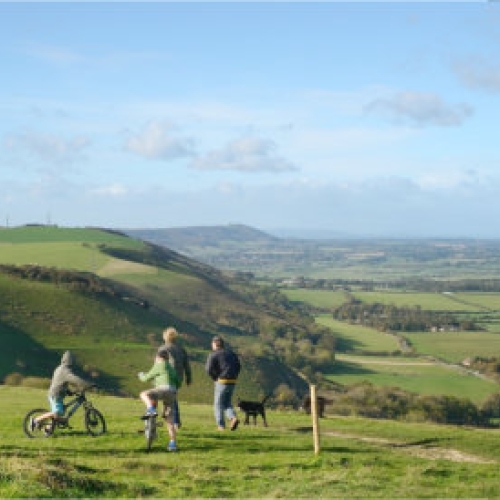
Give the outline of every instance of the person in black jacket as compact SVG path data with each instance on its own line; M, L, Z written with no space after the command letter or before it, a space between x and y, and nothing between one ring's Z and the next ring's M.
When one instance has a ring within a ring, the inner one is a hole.
M218 430L225 431L225 416L230 420L230 429L233 431L237 429L239 422L232 404L232 397L241 367L238 356L231 350L225 348L224 342L221 337L216 336L212 340L212 351L209 355L206 362L206 373L215 381L214 396L214 414Z

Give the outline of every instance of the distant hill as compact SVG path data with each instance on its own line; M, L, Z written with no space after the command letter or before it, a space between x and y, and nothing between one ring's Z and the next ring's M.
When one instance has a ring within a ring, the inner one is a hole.
M35 227L0 229L0 339L6 348L0 352L0 381L16 372L22 377L50 377L55 364L64 350L73 349L80 364L109 391L136 396L141 387L135 373L148 368L161 339L161 331L168 325L176 326L182 333L193 362L195 384L183 393L184 398L194 401L210 402L212 395L211 382L203 371L212 335L223 335L242 357L244 368L239 386L240 394L247 397L258 397L284 387L298 395L307 391L307 383L297 374L307 367L314 370L315 348L296 353L295 344L309 338L316 344L326 332L276 290L261 288L236 273L226 273L162 246L152 244L116 231L87 228ZM335 353L329 348L320 356L323 362ZM275 347L275 339L281 337L279 351Z
M401 278L405 280L436 279L500 279L500 240L452 239L401 239L349 238L330 235L330 239L300 239L289 236L277 237L246 226L230 225L195 228L157 229L123 231L128 234L173 249L184 255L218 269L252 274L262 279L276 279L304 277L316 279L363 280L386 282Z
M225 244L232 243L242 244L257 243L271 243L276 242L280 239L270 235L260 230L245 225L237 224L227 224L229 225L198 226L156 229L123 229L122 232L130 236L161 245L176 249L184 250L189 247L208 246L218 247Z

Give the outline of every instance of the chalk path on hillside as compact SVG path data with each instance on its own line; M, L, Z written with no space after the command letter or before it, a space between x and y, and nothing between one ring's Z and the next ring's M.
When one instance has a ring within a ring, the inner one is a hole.
M406 453L421 458L433 460L447 460L455 462L462 462L484 464L497 464L496 460L486 458L462 452L458 450L433 446L429 442L425 443L420 442L414 443L410 443L400 442L383 438L367 437L332 431L321 432L321 435L336 437L346 439L352 439L364 442L383 445L396 450L400 449Z

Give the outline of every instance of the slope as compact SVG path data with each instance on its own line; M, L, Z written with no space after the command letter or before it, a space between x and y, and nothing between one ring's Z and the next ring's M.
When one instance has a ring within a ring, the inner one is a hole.
M136 394L140 387L135 374L150 365L152 354L159 343L161 330L170 323L185 333L185 340L192 357L196 383L184 393L187 400L207 401L211 396L210 382L202 371L212 334L223 334L243 357L245 369L242 375L241 390L246 396L257 396L271 392L283 384L299 394L305 390L306 384L274 351L264 339L278 329L301 330L310 326L299 315L290 313L282 302L271 300L251 284L182 256L170 250L127 237L119 233L94 229L79 229L48 227L25 227L0 230L0 262L3 266L0 275L0 292L5 298L0 306L0 334L13 347L8 361L1 364L1 377L17 371L23 376L49 376L60 353L67 348L74 350L80 362L110 391L122 394Z

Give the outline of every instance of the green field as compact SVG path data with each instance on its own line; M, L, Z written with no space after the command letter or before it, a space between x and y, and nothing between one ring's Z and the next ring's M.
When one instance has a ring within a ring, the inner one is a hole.
M4 243L7 247L11 245L37 243L64 242L85 242L94 244L98 244L102 243L109 244L129 245L133 247L144 246L141 241L124 236L117 233L105 231L97 231L91 228L67 228L52 226L22 226L24 227L4 228L0 228L0 245Z
M336 347L337 352L348 352L353 351L378 353L382 352L391 353L399 350L398 340L395 336L369 328L358 325L353 325L333 319L330 314L322 314L315 317L316 322L329 328L335 336L337 340Z
M498 385L494 382L477 377L454 366L442 365L417 359L394 357L384 357L337 355L337 363L333 372L328 376L329 380L346 385L367 381L379 386L399 387L407 391L425 395L441 395L445 394L453 397L469 399L477 405L481 405L489 396L498 392Z
M111 257L102 252L98 245L106 244L123 248L142 249L145 243L110 233L83 229L61 229L43 227L45 228L20 228L5 230L0 230L0 263L20 266L28 264L67 269L88 271L103 276L110 276L122 273L140 273L147 274L156 272L155 268Z
M347 385L368 381L378 386L400 387L405 390L425 395L445 395L466 398L479 405L491 395L499 392L498 382L473 375L455 366L444 363L457 364L470 357L479 356L485 357L500 356L500 333L482 332L405 333L400 336L408 340L414 352L411 357L401 355L400 345L396 336L358 325L353 325L335 320L328 314L315 316L318 323L329 328L336 337L336 364L331 372L325 374L329 380ZM429 297L425 294L422 301L422 294L406 295L399 303L422 305L429 304ZM373 354L385 354L385 357L374 357ZM478 297L473 294L467 294L467 298ZM399 351L400 355L389 357ZM429 362L428 355L434 360Z
M332 309L341 305L349 298L344 291L313 290L305 289L286 289L286 288L281 291L291 300L305 303L315 307L325 309Z
M482 309L478 302L474 303L464 303L456 300L455 294L426 293L404 292L353 292L354 297L364 302L371 303L378 303L397 306L395 307L414 307L418 306L425 310L458 312L463 311L481 311Z
M481 310L500 311L500 293L455 293L455 298L464 302L465 303L477 306Z
M303 413L268 410L269 427L241 425L237 432L216 432L210 406L181 403L183 426L178 436L179 453L173 454L166 451L165 429L160 427L160 438L150 453L146 453L144 436L140 433L142 405L137 399L121 399L95 395L90 398L108 420L108 434L93 438L85 433L78 413L74 418L74 429L57 432L55 436L38 440L25 437L21 429L23 416L30 408L46 406L45 392L32 389L20 390L3 386L0 390L0 449L0 498L343 498L400 498L403 491L406 498L498 498L500 494L498 478L500 431L372 420L352 417L330 417L319 420L320 452L314 453L311 419Z
M452 363L458 363L468 358L476 356L485 357L500 356L500 333L472 332L440 332L438 333L417 333L405 334L417 351L422 354L427 354Z

